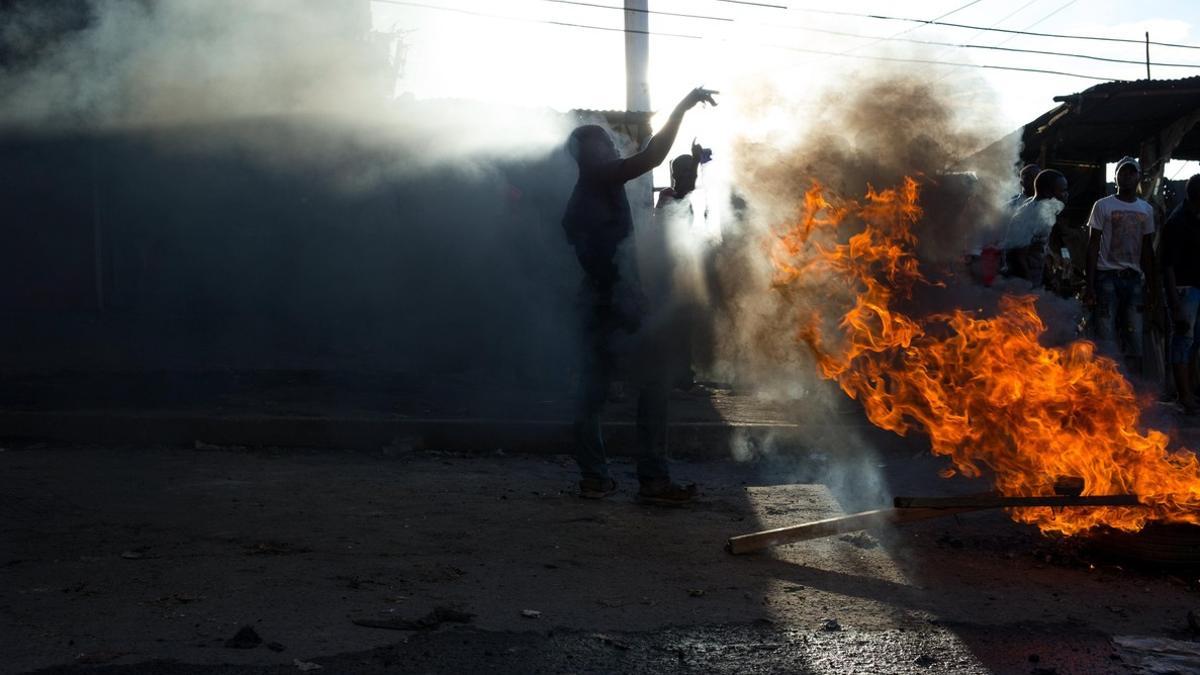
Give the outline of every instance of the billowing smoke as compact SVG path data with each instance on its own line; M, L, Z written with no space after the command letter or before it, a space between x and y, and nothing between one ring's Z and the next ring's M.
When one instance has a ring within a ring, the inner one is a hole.
M844 86L823 92L803 92L809 99L789 98L785 91L761 92L749 99L743 115L757 122L754 134L741 138L736 148L735 188L748 205L743 216L726 231L724 244L715 250L711 285L719 290L715 298L717 345L713 368L730 380L788 391L811 390L815 371L792 331L798 303L831 318L839 317L856 289L813 287L787 297L770 289L774 272L768 252L774 228L797 218L804 194L816 180L833 193L860 198L870 186L881 190L898 185L909 175L921 181L925 216L916 229L920 257L933 276L958 273L963 254L996 237L1006 222L1004 203L1018 190L1015 178L1016 145L993 142L1004 135L977 101L970 109L955 105L953 81L941 83L927 74L877 68L841 77Z
M565 388L575 356L571 307L579 272L558 224L575 175L562 143L575 120L551 111L456 101L395 100L391 36L371 32L369 2L321 0L83 0L55 3L16 0L8 5L0 32L0 123L9 233L17 242L0 255L0 307L104 310L108 319L78 327L60 312L25 321L7 336L6 367L56 369L323 369L454 374Z
M1004 204L1018 191L1014 169L1018 149L1013 142L995 142L1008 133L993 122L985 102L955 97L953 78L943 82L930 74L878 67L832 79L842 84L824 91L760 90L743 98L741 114L749 131L737 142L733 183L746 206L725 230L722 243L711 251L705 290L714 323L711 369L717 378L769 399L790 400L801 429L787 442L776 439L759 450L767 454L817 453L831 458L823 482L846 486L841 497L875 491L882 484L862 435L853 432L857 406L834 385L821 380L808 348L798 341L796 317L818 315L835 334L838 322L860 289L822 279L800 279L784 288L771 287L776 274L769 254L778 226L798 219L805 193L817 180L831 193L859 199L869 190L898 187L908 175L920 181L925 215L915 229L923 271L946 286L914 300L932 310L953 306L988 308L1000 294L969 279L963 255L1002 235L1007 220Z
M333 135L304 135L308 129L298 129L296 138L248 133L232 138L267 163L322 165L337 163L339 171L378 173L385 154L394 158L382 168L401 174L451 161L466 163L497 158L522 159L543 156L564 137L563 119L547 112L444 101L425 104L391 100L397 74L394 59L395 35L371 31L370 3L353 0L162 0L77 0L63 3L18 2L0 32L0 52L10 56L0 74L0 126L37 129L92 130L179 127L286 116L321 125ZM347 166L346 157L372 156L373 168ZM200 139L194 149L207 150L213 146Z

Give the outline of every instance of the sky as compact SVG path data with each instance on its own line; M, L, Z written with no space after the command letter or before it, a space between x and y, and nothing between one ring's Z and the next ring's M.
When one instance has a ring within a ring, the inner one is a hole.
M652 108L665 111L692 86L702 85L735 95L763 79L799 92L824 86L872 63L867 57L916 58L946 62L1059 71L1055 74L913 64L905 66L926 71L931 79L950 79L966 105L986 106L1000 128L1014 129L1057 105L1052 97L1077 92L1107 79L1140 79L1146 77L1145 45L1018 35L882 19L820 13L826 11L943 21L978 26L1073 35L1143 40L1148 30L1152 41L1200 45L1200 2L1178 0L1151 3L1109 0L933 0L903 3L871 0L812 1L762 0L764 4L786 5L786 9L722 0L648 0L651 11L698 15L693 17L650 14L650 84ZM404 77L398 83L397 93L426 98L467 98L563 110L625 108L623 10L621 0L580 0L589 6L545 0L415 0L408 4L372 0L374 29L402 32L407 55ZM1155 80L1200 75L1200 50L1151 45L1150 61L1196 67L1150 66ZM1057 52L1065 55L1030 54L985 49L915 44L910 40ZM1117 63L1077 58L1072 54L1137 62Z

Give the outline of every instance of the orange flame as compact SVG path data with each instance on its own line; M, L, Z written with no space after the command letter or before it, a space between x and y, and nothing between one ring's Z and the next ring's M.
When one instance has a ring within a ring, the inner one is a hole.
M915 284L927 283L919 270L912 227L921 217L917 181L908 178L901 187L877 192L871 188L862 202L832 197L817 183L806 193L798 220L779 231L771 255L776 271L775 287L786 294L801 283L853 284L856 296L835 330L815 313L798 315L798 337L814 354L821 374L861 403L873 424L903 435L914 429L928 434L934 453L948 457L958 472L977 477L985 466L993 472L996 489L1008 496L1050 495L1059 476L1083 477L1086 495L1137 494L1145 507L1068 508L1014 508L1013 517L1047 531L1072 535L1101 525L1134 532L1151 520L1200 524L1200 462L1191 450L1168 451L1168 436L1158 431L1139 431L1140 407L1132 389L1112 359L1096 355L1094 344L1081 340L1061 348L1043 347L1037 338L1046 329L1035 309L1033 296L1001 298L999 315L983 319L963 311L915 318L893 308L894 301L910 297ZM848 225L858 229L843 242L829 246Z

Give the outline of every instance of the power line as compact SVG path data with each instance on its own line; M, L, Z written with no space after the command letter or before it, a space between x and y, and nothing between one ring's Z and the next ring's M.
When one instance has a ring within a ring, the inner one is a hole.
M795 30L864 39L876 38L876 41L892 41L967 49L978 49L1083 59L1114 63L1138 65L1146 65L1144 60L1121 59L1074 53L1004 47L999 45L983 45L963 43L953 43L910 38L875 36L865 36L849 32L789 25L784 27ZM1200 64L1170 63L1150 62L1154 66L1200 69Z
M790 7L783 5L761 2L756 2L745 0L715 0L716 2L720 2L730 4L768 8L775 9L782 9L786 10Z
M922 25L912 26L896 33L886 38L880 38L868 43L859 45L843 51L842 54L849 54L859 49L868 47L888 39L894 39L900 36L918 29L929 24L920 24ZM942 14L929 21L930 23L938 21L968 8L982 1L983 0L971 0L965 4Z
M1014 35L995 45L944 42L898 37L921 26L913 27L890 36L865 36L854 33L792 25L783 25L779 27L796 30L872 40L874 41L838 53L847 54L883 41L894 41L966 49L975 49L1082 59L1103 62L1136 65L1145 65L1145 60L1130 60L1054 51L1001 47L1019 35ZM727 22L735 22L733 18L650 10L634 9L574 0L540 0L544 2L590 7L620 11L630 11L671 16ZM1043 22L1074 4L1078 0L1070 0L1028 26L1024 31ZM1200 68L1200 64L1171 63L1167 62L1150 62L1151 66L1179 68ZM1038 1L1030 0L987 28L994 27ZM975 0L928 21L934 22L963 10L981 1ZM983 27L976 33L984 31Z
M864 36L853 33L791 25L781 27L803 31L866 39L874 38L872 42L843 51L837 54L849 54L861 48L885 41L896 41L937 46L971 49L979 49L1056 56L1125 64L1144 65L1144 61L1119 59L1050 51L1009 48L997 46L951 43L904 38L898 37L922 26L916 26L890 36ZM729 22L734 22L733 18L689 14L651 10L634 9L574 0L540 0L545 2L623 11L630 11L681 17ZM932 21L936 21L968 8L982 0L974 0L936 17ZM1153 63L1149 65L1165 67L1200 68L1197 64ZM1076 1L1070 1L1034 23L1044 21ZM996 23L1001 22L1037 1L1031 0Z
M1116 79L1092 76L1055 70L986 64L955 62L927 59L845 54L832 51L811 49L782 45L767 44L761 46L789 51L867 60L949 66L1046 74L1099 81L1110 81ZM408 0L372 0L376 2L422 8L476 16L565 27L642 34L664 37L672 37L688 39L707 39L703 36L695 35L598 26L551 20L509 16L430 4ZM719 41L728 42L725 38Z
M1105 82L1114 81L1122 81L1118 78L1112 78L1093 76L1054 70L1044 69L959 62L953 62L929 59L861 55L779 45L763 45L773 48L799 52L868 60L948 66L1047 74Z
M530 23L534 23L595 30L681 38L688 39L703 39L704 36L675 33L645 31L636 29L599 26L544 19L537 19L497 14L429 4L407 0L370 0L375 2L451 12L468 15Z
M1027 31L1045 21L1075 3L1076 0L1068 0L1068 2L1039 19L1021 29L1023 31ZM1032 0L998 21L993 23L989 28L994 28L1004 21L1032 4L1036 0ZM1020 34L1012 34L990 47L998 48L1021 36ZM939 82L949 77L952 73L947 73L937 80ZM977 36L984 31L978 30L973 33L972 37Z
M1025 27L1022 31L1028 31L1032 28L1044 22L1076 3L1079 0L1069 0L1065 4L1052 11L1041 18Z
M927 22L932 23L950 16L977 4L983 0L973 0L952 10L944 13ZM916 26L902 31L897 35L902 34L918 29L923 26Z
M614 10L625 12L625 11L655 15L669 16L727 22L734 22L733 18L725 17L672 12L668 11L654 10L635 8L629 8L578 1L579 0L540 0L543 2L590 7Z
M1027 2L1008 14L994 22L990 27L995 27L1011 18L1040 0L1028 0Z
M827 10L804 8L791 8L791 11L816 14L862 18L891 21L909 22L983 31L996 32L1011 34L1064 39L1087 40L1144 45L1145 40L1094 36L1058 34L980 26L941 21L842 11L838 10ZM1200 45L1196 45L1150 41L1150 44L1159 46L1190 49L1200 49ZM1038 23L1048 17L1044 17Z

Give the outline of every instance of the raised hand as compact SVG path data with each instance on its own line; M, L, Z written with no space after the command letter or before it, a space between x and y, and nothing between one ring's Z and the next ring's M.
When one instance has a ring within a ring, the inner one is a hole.
M689 110L698 103L706 103L714 106L718 105L713 95L719 94L719 91L706 89L702 87L697 87L689 92L680 103L679 107L684 110Z

